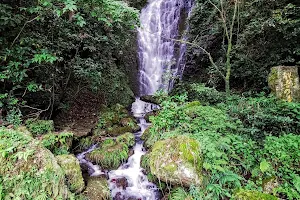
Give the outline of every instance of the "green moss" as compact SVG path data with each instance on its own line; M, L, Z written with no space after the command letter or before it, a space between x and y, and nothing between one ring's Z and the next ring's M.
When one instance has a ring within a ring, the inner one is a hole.
M200 144L196 141L190 138L183 136L178 136L178 137L160 141L156 142L153 146L152 150L149 155L149 161L151 173L158 177L160 179L166 182L170 182L175 184L179 183L183 183L184 185L189 186L192 184L199 185L202 181L201 173L202 167L202 163L200 151Z
M87 149L93 145L94 144L93 137L89 136L90 137L81 138L79 139L78 146L77 145L76 150L81 151L83 151Z
M109 200L111 199L110 194L110 192L107 181L105 178L99 177L89 177L86 189L84 193L85 196L90 200Z
M184 108L187 108L185 109L197 106L201 106L201 103L198 101L192 101L194 102L190 102L185 105Z
M73 196L68 190L65 181L64 172L57 163L55 158L51 152L43 147L39 142L26 133L9 129L0 128L0 170L1 194L4 199L26 199L30 200L39 199L67 199Z
M56 160L63 170L65 174L66 178L70 191L77 193L81 193L85 186L83 179L81 170L79 162L75 156L73 155L58 155L60 156L56 156Z
M118 136L122 134L124 134L128 132L131 132L132 130L133 129L129 126L121 127L118 126L114 126L116 127L109 128L107 132L109 136Z
M53 120L40 120L28 119L25 124L26 124L27 129L34 135L40 135L52 132L53 130L54 132L54 124Z
M117 143L114 141L109 139L109 140L104 141L104 143L98 148L91 152L92 153L87 154L87 158L93 162L97 163L99 165L103 168L106 169L117 169L122 163L128 159L128 155L129 149L127 145L123 143Z
M262 193L257 191L253 191L240 189L234 194L233 199L238 200L278 200L278 198L272 195Z
M129 133L126 133L117 137L116 140L117 143L123 143L127 145L128 147L132 147L135 143L135 138L134 134L127 132Z

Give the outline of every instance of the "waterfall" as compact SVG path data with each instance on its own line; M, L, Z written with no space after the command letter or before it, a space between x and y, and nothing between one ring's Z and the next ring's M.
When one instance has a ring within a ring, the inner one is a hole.
M159 90L169 91L173 86L173 77L181 77L184 68L186 44L174 40L185 40L187 36L182 36L183 31L189 29L185 25L185 19L189 16L192 0L148 0L147 6L142 10L140 18L141 20L141 28L138 29L139 63L139 80L140 96L147 95L152 95ZM148 181L147 177L140 165L142 156L147 153L143 146L143 142L141 136L149 125L144 118L145 114L153 110L157 109L157 105L141 101L138 96L132 106L132 112L138 121L142 131L135 133L136 144L133 148L133 155L129 157L128 161L122 165L116 170L108 171L109 180L108 181L113 200L156 200L161 199L160 193L156 185ZM88 165L90 176L98 176L104 174L101 170L99 166L93 164L85 159L85 154L95 150L96 144L88 150L82 153L77 156L81 164ZM121 186L117 182L123 182L127 184Z
M161 90L167 91L171 89L172 85L172 79L177 76L181 76L181 73L184 67L183 66L184 54L186 49L185 44L181 44L175 41L182 39L181 35L183 31L179 28L187 29L179 25L184 24L184 16L187 16L191 7L191 0L149 0L148 5L142 10L140 18L141 26L138 30L139 62L140 71L139 72L140 96L154 94L156 91Z

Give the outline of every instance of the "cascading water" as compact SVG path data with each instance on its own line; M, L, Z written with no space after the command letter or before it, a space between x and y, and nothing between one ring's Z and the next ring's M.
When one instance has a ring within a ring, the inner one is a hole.
M175 76L180 75L178 69L182 63L180 61L183 57L185 50L185 44L178 45L175 39L181 39L180 32L180 23L182 23L182 19L189 11L191 7L191 0L149 0L149 4L142 10L140 18L141 22L141 27L139 30L138 35L140 70L139 74L140 90L140 95L150 95L159 90L163 90L167 91L170 90L170 80Z
M139 57L140 65L139 78L140 96L147 95L153 95L156 91L161 90L167 91L171 89L173 85L172 76L181 76L184 63L184 55L186 48L185 43L178 45L174 39L179 39L183 36L180 36L180 25L187 16L190 10L192 0L148 0L148 5L141 11L141 27L138 31ZM139 97L132 105L132 112L138 121L142 131L135 133L136 143L133 149L134 153L128 160L129 161L118 168L119 169L108 172L109 179L108 181L112 196L114 200L157 200L161 198L157 188L153 183L149 182L140 165L141 157L147 153L143 147L143 142L140 137L149 125L144 118L145 114L153 110L158 109L156 105L141 101ZM90 176L97 176L104 174L98 166L93 164L85 159L85 154L95 150L96 144L88 150L82 153L77 156L81 164L88 166ZM119 184L120 181L125 184Z

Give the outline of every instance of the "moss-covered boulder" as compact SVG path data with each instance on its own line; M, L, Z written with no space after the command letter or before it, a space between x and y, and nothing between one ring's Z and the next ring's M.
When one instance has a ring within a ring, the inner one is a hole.
M246 190L240 189L233 195L233 199L236 200L278 200L278 198L272 195L267 194L256 191Z
M99 165L104 169L116 169L124 162L128 159L129 148L128 147L125 143L119 143L112 139L107 139L100 144L100 147L91 152L86 155L87 159Z
M89 177L87 184L86 190L84 192L84 196L86 196L88 200L109 200L111 199L110 192L107 180L105 178L101 177Z
M44 135L40 138L42 142L43 146L50 150L50 151L56 155L67 154L68 154L70 149L72 146L73 137L73 133L71 132L62 132L58 133L51 133Z
M161 102L161 100L159 99L160 98L152 95L145 95L139 98L141 99L141 100L145 102L159 105Z
M285 66L272 67L268 79L269 86L274 94L279 98L285 100L289 102L295 101L299 101L300 99L300 88L298 71L298 67L294 67L290 66L291 67Z
M25 124L28 130L34 135L40 135L50 133L53 131L54 131L54 124L53 120L42 120L28 119Z
M123 134L127 132L135 132L139 131L140 127L138 125L137 121L133 118L130 115L126 109L121 105L118 104L110 108L106 108L101 111L98 122L96 126L93 131L93 135L96 135L101 137L108 136L115 137L119 135Z
M39 141L31 137L28 133L4 128L0 128L0 172L1 194L4 199L67 199L72 196L65 182L65 176L64 172L57 162L53 154L47 149L42 146Z
M127 145L128 147L132 147L135 143L135 138L134 134L127 132L129 133L126 133L117 137L116 140L117 143L123 143Z
M82 192L85 186L83 179L81 170L79 162L75 156L73 155L58 155L60 156L56 156L57 161L63 170L65 174L68 185L71 192L78 193Z
M168 139L156 142L153 147L149 155L149 160L151 173L161 180L165 182L170 183L173 185L182 185L188 187L192 185L201 185L202 181L202 162L200 146L199 142L193 139L183 136L179 136L177 137Z

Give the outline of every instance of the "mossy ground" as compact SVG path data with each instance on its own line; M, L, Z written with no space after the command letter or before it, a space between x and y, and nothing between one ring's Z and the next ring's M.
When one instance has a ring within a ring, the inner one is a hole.
M40 120L28 119L25 124L26 124L27 129L34 135L40 135L48 133L52 133L50 132L54 131L54 122L51 120Z
M278 198L274 196L267 194L262 193L257 191L244 190L240 189L242 190L237 191L234 195L233 199L236 200L278 200Z

